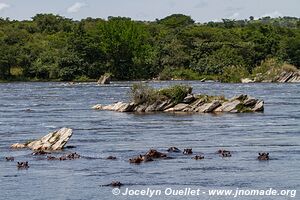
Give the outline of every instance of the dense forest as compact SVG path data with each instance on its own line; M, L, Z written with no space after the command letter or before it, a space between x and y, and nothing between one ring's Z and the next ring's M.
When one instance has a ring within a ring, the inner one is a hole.
M110 17L106 20L89 18L78 21L51 14L38 14L30 20L20 21L0 18L0 80L54 80L69 81L73 80L84 81L96 79L104 73L110 73L115 80L141 80L157 78L164 79L178 78L187 79L200 79L204 77L223 79L225 81L237 80L242 76L253 73L257 67L272 62L288 64L300 68L300 19L291 17L272 18L266 17L256 20L252 17L246 20L234 20L224 19L220 22L196 23L191 17L180 14L175 14L152 22L140 21L134 21L129 18L119 17Z

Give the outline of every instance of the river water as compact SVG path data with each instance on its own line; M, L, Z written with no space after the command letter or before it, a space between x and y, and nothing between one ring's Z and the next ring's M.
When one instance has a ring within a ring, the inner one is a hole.
M92 110L91 106L98 103L107 104L122 100L127 101L132 82L115 82L106 86L100 86L93 83L88 83L71 85L62 83L0 83L0 199L100 199L150 199L149 196L133 196L113 195L110 187L99 187L116 180L126 184L119 189L124 192L126 188L133 190L149 189L165 190L166 188L179 189L191 188L203 191L200 196L168 196L163 194L152 197L152 199L230 199L234 197L216 196L208 196L208 189L255 189L300 190L300 184L300 84L232 84L189 82L181 82L193 86L194 93L203 93L211 95L225 95L227 98L242 92L265 100L265 113L223 114L219 115L209 114L196 114L190 115L159 113L155 114L134 114ZM67 161L47 161L44 156L32 156L29 150L13 150L9 148L11 144L37 138L62 127L70 127L75 132L67 145L76 147L66 149L56 155L78 152L83 158ZM128 159L136 155L142 154L152 148L165 152L169 146L175 146L181 149L193 148L194 153L203 153L206 159L197 161L183 154L170 154L174 158L145 163L139 165L129 164ZM234 199L291 199L289 195L272 197L268 196L257 196L253 197L239 196ZM222 158L214 153L221 147L232 151L232 158ZM265 162L256 160L257 154L262 151L269 152L271 160ZM30 168L26 170L17 170L16 161L29 161ZM155 87L163 87L180 82L168 82L148 83ZM6 162L5 156L15 156L15 162ZM116 156L118 160L105 160L109 155ZM299 198L299 193L293 199Z

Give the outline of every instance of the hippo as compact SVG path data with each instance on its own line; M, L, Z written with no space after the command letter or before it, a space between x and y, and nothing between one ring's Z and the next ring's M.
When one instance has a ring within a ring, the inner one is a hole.
M193 154L192 148L186 148L188 149L184 149L183 154L188 155L189 154Z
M193 157L192 158L192 159L199 160L205 159L203 158L205 157L201 155L197 155Z
M173 152L178 153L182 151L176 147L170 147L170 149L169 147L167 151L169 152Z
M71 153L67 155L66 156L68 160L71 160L80 158L81 156L75 152L73 153Z
M223 149L220 149L216 152L219 154L221 155L219 156L226 157L231 157L231 152L227 150Z
M59 159L53 156L47 156L47 160L56 160Z
M125 184L120 183L122 182L117 181L113 181L109 184L104 185L100 185L103 187L104 186L119 187L120 187L124 185Z
M263 152L257 154L259 154L259 155L257 159L261 161L269 160L269 153Z
M149 157L152 158L162 158L167 157L167 155L163 153L159 152L158 151L154 149L151 149L144 155Z
M5 157L6 161L14 161L14 157Z
M105 159L111 160L115 160L118 159L114 156L109 156Z
M138 156L130 159L129 160L130 163L139 164L144 161L143 156L141 155Z
M51 154L51 153L43 151L44 150L37 150L39 151L35 151L31 154L34 155L40 155Z
M17 165L18 169L28 169L29 168L28 161L24 162L17 162Z

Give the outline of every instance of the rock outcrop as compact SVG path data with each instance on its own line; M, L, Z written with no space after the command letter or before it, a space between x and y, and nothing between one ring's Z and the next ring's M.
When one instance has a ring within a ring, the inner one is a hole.
M127 103L123 102L119 102L108 105L104 105L98 104L92 107L93 109L100 110L105 110L123 112L176 112L199 113L226 112L234 113L253 112L260 112L264 110L264 101L255 98L248 95L242 94L234 97L228 100L223 97L219 96L198 95L189 94L180 102L176 103L170 99L161 100L150 103L137 103L133 102Z
M269 82L289 83L299 83L300 81L300 70L296 71L292 71L292 72L287 71L283 71L277 75L273 77L268 77L268 75L262 74L261 73L257 74L255 78L253 79L247 78L241 79L241 82L244 83L262 82L268 83ZM268 72L265 74L269 74L272 72ZM266 78L267 77L269 78Z
M296 72L282 72L278 78L277 78L276 82L286 83L289 82L300 82L300 71Z
M110 84L111 79L111 75L106 73L107 74L102 75L99 79L97 83L100 84Z
M43 137L37 140L23 144L18 143L11 145L11 148L29 148L34 151L43 151L41 150L52 151L59 150L63 149L63 148L71 137L72 135L72 129L66 128L62 128L58 130L50 133Z

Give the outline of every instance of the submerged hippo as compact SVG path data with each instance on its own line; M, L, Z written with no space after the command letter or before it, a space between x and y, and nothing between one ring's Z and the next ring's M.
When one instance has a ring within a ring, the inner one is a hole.
M114 156L109 156L105 159L111 160L115 160L118 159Z
M183 154L188 155L189 154L193 154L192 148L186 148L188 149L184 149Z
M262 153L259 153L258 160L264 161L265 160L269 160L269 153L264 152L260 152Z
M113 181L109 184L103 185L100 186L107 186L116 187L120 187L124 185L125 184L120 183L122 182L117 181Z
M142 162L146 162L153 161L153 159L165 158L168 156L164 153L162 153L154 149L150 149L145 155L140 155L136 157L134 157L130 159L129 160L130 163L140 164Z
M168 156L164 153L162 153L154 149L151 149L144 155L147 156L150 158L164 158Z
M130 163L139 164L142 162L143 162L143 157L144 156L140 155L136 157L134 157L130 159L129 160Z
M176 147L170 147L170 149L169 147L167 151L169 152L173 152L178 153L182 151Z
M221 155L219 156L226 157L231 157L232 156L230 151L222 149L220 149L216 152L219 154Z
M42 150L37 150L39 151L35 151L31 154L34 155L39 155L52 154L50 152L46 152Z
M60 156L62 157L47 156L47 160L62 160L60 161L67 160L72 160L80 158L81 156L75 152L73 153L71 153L66 155Z
M17 168L20 169L28 169L29 168L28 161L24 162L17 162Z
M14 157L5 157L6 161L14 161Z
M197 155L193 157L192 158L192 159L199 160L205 159L204 158L204 156L202 155Z
M129 160L130 163L139 164L142 162L149 162L154 160L149 156L147 155L142 156L144 155L138 155L140 156L134 157L130 159Z

